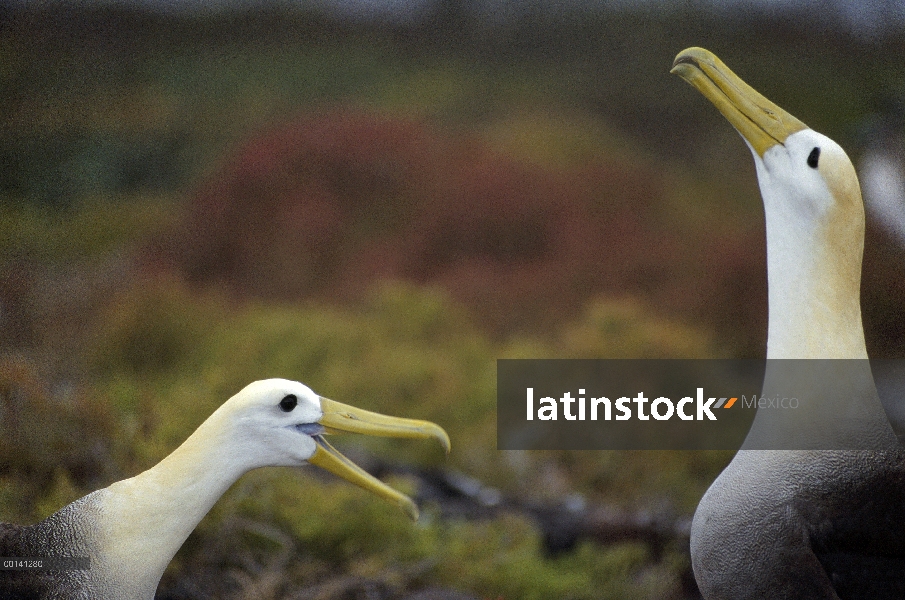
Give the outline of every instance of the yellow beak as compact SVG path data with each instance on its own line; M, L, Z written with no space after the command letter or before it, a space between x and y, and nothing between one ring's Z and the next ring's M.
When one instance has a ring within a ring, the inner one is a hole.
M771 146L784 143L789 135L808 128L805 124L767 99L740 79L714 54L702 48L689 48L678 54L670 72L680 76L697 89L712 102L761 157Z
M387 437L420 438L436 438L448 453L451 447L449 438L445 431L436 424L426 421L393 417L360 409L321 397L320 399L323 415L318 422L325 428L326 433L352 432ZM415 521L418 517L418 509L414 502L408 497L369 474L331 446L320 434L314 437L317 444L316 451L308 462L378 495L398 505Z

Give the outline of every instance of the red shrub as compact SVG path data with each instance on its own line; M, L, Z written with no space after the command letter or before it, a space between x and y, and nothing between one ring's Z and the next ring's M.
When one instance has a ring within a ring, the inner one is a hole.
M497 331L543 327L571 318L589 296L600 293L640 295L670 312L754 329L753 339L761 341L764 321L756 312L765 310L764 254L751 249L757 238L748 233L694 240L658 217L665 184L657 171L602 159L581 169L552 171L523 163L489 149L475 135L447 133L421 122L354 111L337 111L296 120L252 139L241 148L218 175L195 194L181 231L160 243L157 255L192 281L223 283L239 293L286 299L307 297L352 298L380 278L402 278L443 285ZM746 307L761 297L763 301L754 313Z

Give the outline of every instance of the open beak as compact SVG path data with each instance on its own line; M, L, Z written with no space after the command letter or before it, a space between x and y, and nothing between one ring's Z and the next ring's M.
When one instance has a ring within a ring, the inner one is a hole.
M442 428L432 422L388 416L360 409L321 397L320 399L323 415L318 422L325 428L326 433L335 433L348 432L387 437L420 438L436 438L448 453L451 447L449 437ZM415 521L418 517L418 509L414 502L408 497L369 474L330 445L320 434L314 437L317 444L316 451L308 462L378 495L398 505Z
M808 128L805 124L767 99L740 79L714 54L704 49L692 47L678 54L670 72L679 75L711 101L744 138L761 158L769 148L777 144L783 144L789 135Z

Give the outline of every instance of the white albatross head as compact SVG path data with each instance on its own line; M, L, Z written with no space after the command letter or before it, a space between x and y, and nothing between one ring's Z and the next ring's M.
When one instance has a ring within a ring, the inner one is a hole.
M683 78L711 101L741 135L752 151L766 216L769 304L768 358L865 358L860 308L860 280L864 235L864 209L856 172L844 150L833 140L813 130L746 84L712 53L700 48L688 48L676 57L671 72Z
M244 460L246 469L268 466L301 466L307 462L331 472L400 506L415 520L418 512L412 500L370 475L341 454L326 441L325 435L337 433L357 433L378 436L412 438L433 438L438 440L448 453L450 448L449 438L443 429L431 422L387 416L346 405L320 396L302 383L284 379L268 379L251 383L224 403L197 431L204 436L229 437L228 448Z

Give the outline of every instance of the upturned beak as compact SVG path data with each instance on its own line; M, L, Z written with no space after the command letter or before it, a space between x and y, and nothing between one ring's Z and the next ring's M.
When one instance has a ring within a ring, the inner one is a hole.
M326 433L356 433L386 437L417 438L437 438L448 454L451 448L449 437L443 429L432 422L410 419L393 417L357 408L321 397L320 399L323 415L318 422L324 427ZM321 434L313 437L317 444L316 452L307 461L398 505L415 521L418 517L418 509L413 500L369 474L338 451L327 442Z
M670 72L678 75L700 91L706 98L712 102L743 137L760 157L771 147L777 144L783 144L789 135L808 128L805 124L767 99L748 85L736 75L714 54L705 49L693 47L678 53Z

